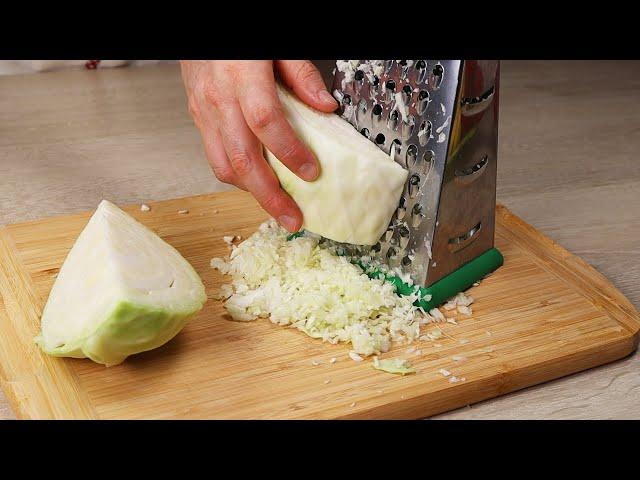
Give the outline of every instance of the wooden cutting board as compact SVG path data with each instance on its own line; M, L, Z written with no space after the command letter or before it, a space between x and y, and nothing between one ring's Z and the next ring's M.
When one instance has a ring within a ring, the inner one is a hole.
M439 327L448 335L436 342L417 342L421 355L407 353L408 346L400 346L384 356L410 358L419 373L401 377L374 370L370 361L353 362L345 345L331 345L310 338L296 330L275 326L265 319L243 324L228 320L221 302L211 299L225 279L208 265L211 258L229 253L221 237L232 234L247 238L267 216L245 192L229 192L153 203L150 212L141 212L137 205L125 209L178 249L201 275L210 298L203 309L174 340L159 349L128 358L125 363L109 369L86 360L52 358L42 354L32 341L39 328L39 319L54 278L90 213L53 218L0 228L0 383L19 418L417 418L432 415L618 359L631 353L638 345L640 317L630 302L600 274L499 205L497 212L496 245L505 257L505 265L470 291L476 299L472 318L458 317L458 325L446 324ZM453 383L437 372L443 368L466 381Z

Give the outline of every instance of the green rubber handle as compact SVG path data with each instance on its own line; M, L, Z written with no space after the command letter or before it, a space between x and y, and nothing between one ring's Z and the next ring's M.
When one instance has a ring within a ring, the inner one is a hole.
M458 293L465 290L488 274L500 267L504 261L502 254L496 248L492 248L459 268L455 271L428 287L420 287L420 299L415 304L427 311L438 306ZM404 295L412 295L417 287L409 285L397 276L387 275L379 271L374 271L367 274L372 278L382 278L394 284L398 293Z
M423 288L420 291L422 299L418 302L421 307L426 310L434 308L438 306L450 298L472 286L476 282L503 265L504 261L503 255L496 248L492 248L482 254L433 284L429 287ZM427 302L428 294L431 298Z

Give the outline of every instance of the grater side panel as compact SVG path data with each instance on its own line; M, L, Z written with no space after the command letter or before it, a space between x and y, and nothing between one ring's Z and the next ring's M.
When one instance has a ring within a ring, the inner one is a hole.
M495 61L465 61L463 66L462 81L452 129L448 156L443 179L433 253L434 261L427 280L427 285L432 284L494 246L497 161L497 136L499 81L499 63Z

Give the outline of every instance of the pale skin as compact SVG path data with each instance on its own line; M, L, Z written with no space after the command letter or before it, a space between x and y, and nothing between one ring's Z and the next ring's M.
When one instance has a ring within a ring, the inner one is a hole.
M297 137L285 117L276 92L275 75L305 103L321 112L333 112L339 105L326 89L320 73L309 60L246 61L219 61L181 61L181 68L188 99L188 108L201 135L206 156L217 178L222 182L234 185L252 194L263 208L290 232L299 231L303 221L302 212L293 200L281 187L276 176L263 155L263 145L294 173L307 182L315 180L320 172L317 160L311 151Z

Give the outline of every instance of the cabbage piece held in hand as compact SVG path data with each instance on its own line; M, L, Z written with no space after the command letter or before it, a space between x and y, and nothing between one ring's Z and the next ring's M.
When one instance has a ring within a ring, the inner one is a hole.
M54 356L90 359L108 366L121 363L127 356L159 347L174 337L183 327L191 316L201 309L207 298L201 279L189 263L171 246L150 230L110 202L103 200L74 244L61 269L50 294L42 316L41 334L35 339L43 351Z
M299 137L317 157L321 171L319 176L314 182L306 182L295 175L270 152L265 149L266 156L284 189L298 204L304 216L303 229L335 241L363 245L374 245L386 230L399 201L408 172L338 115L319 112L306 105L283 87L278 85L278 92L285 114L293 129Z

